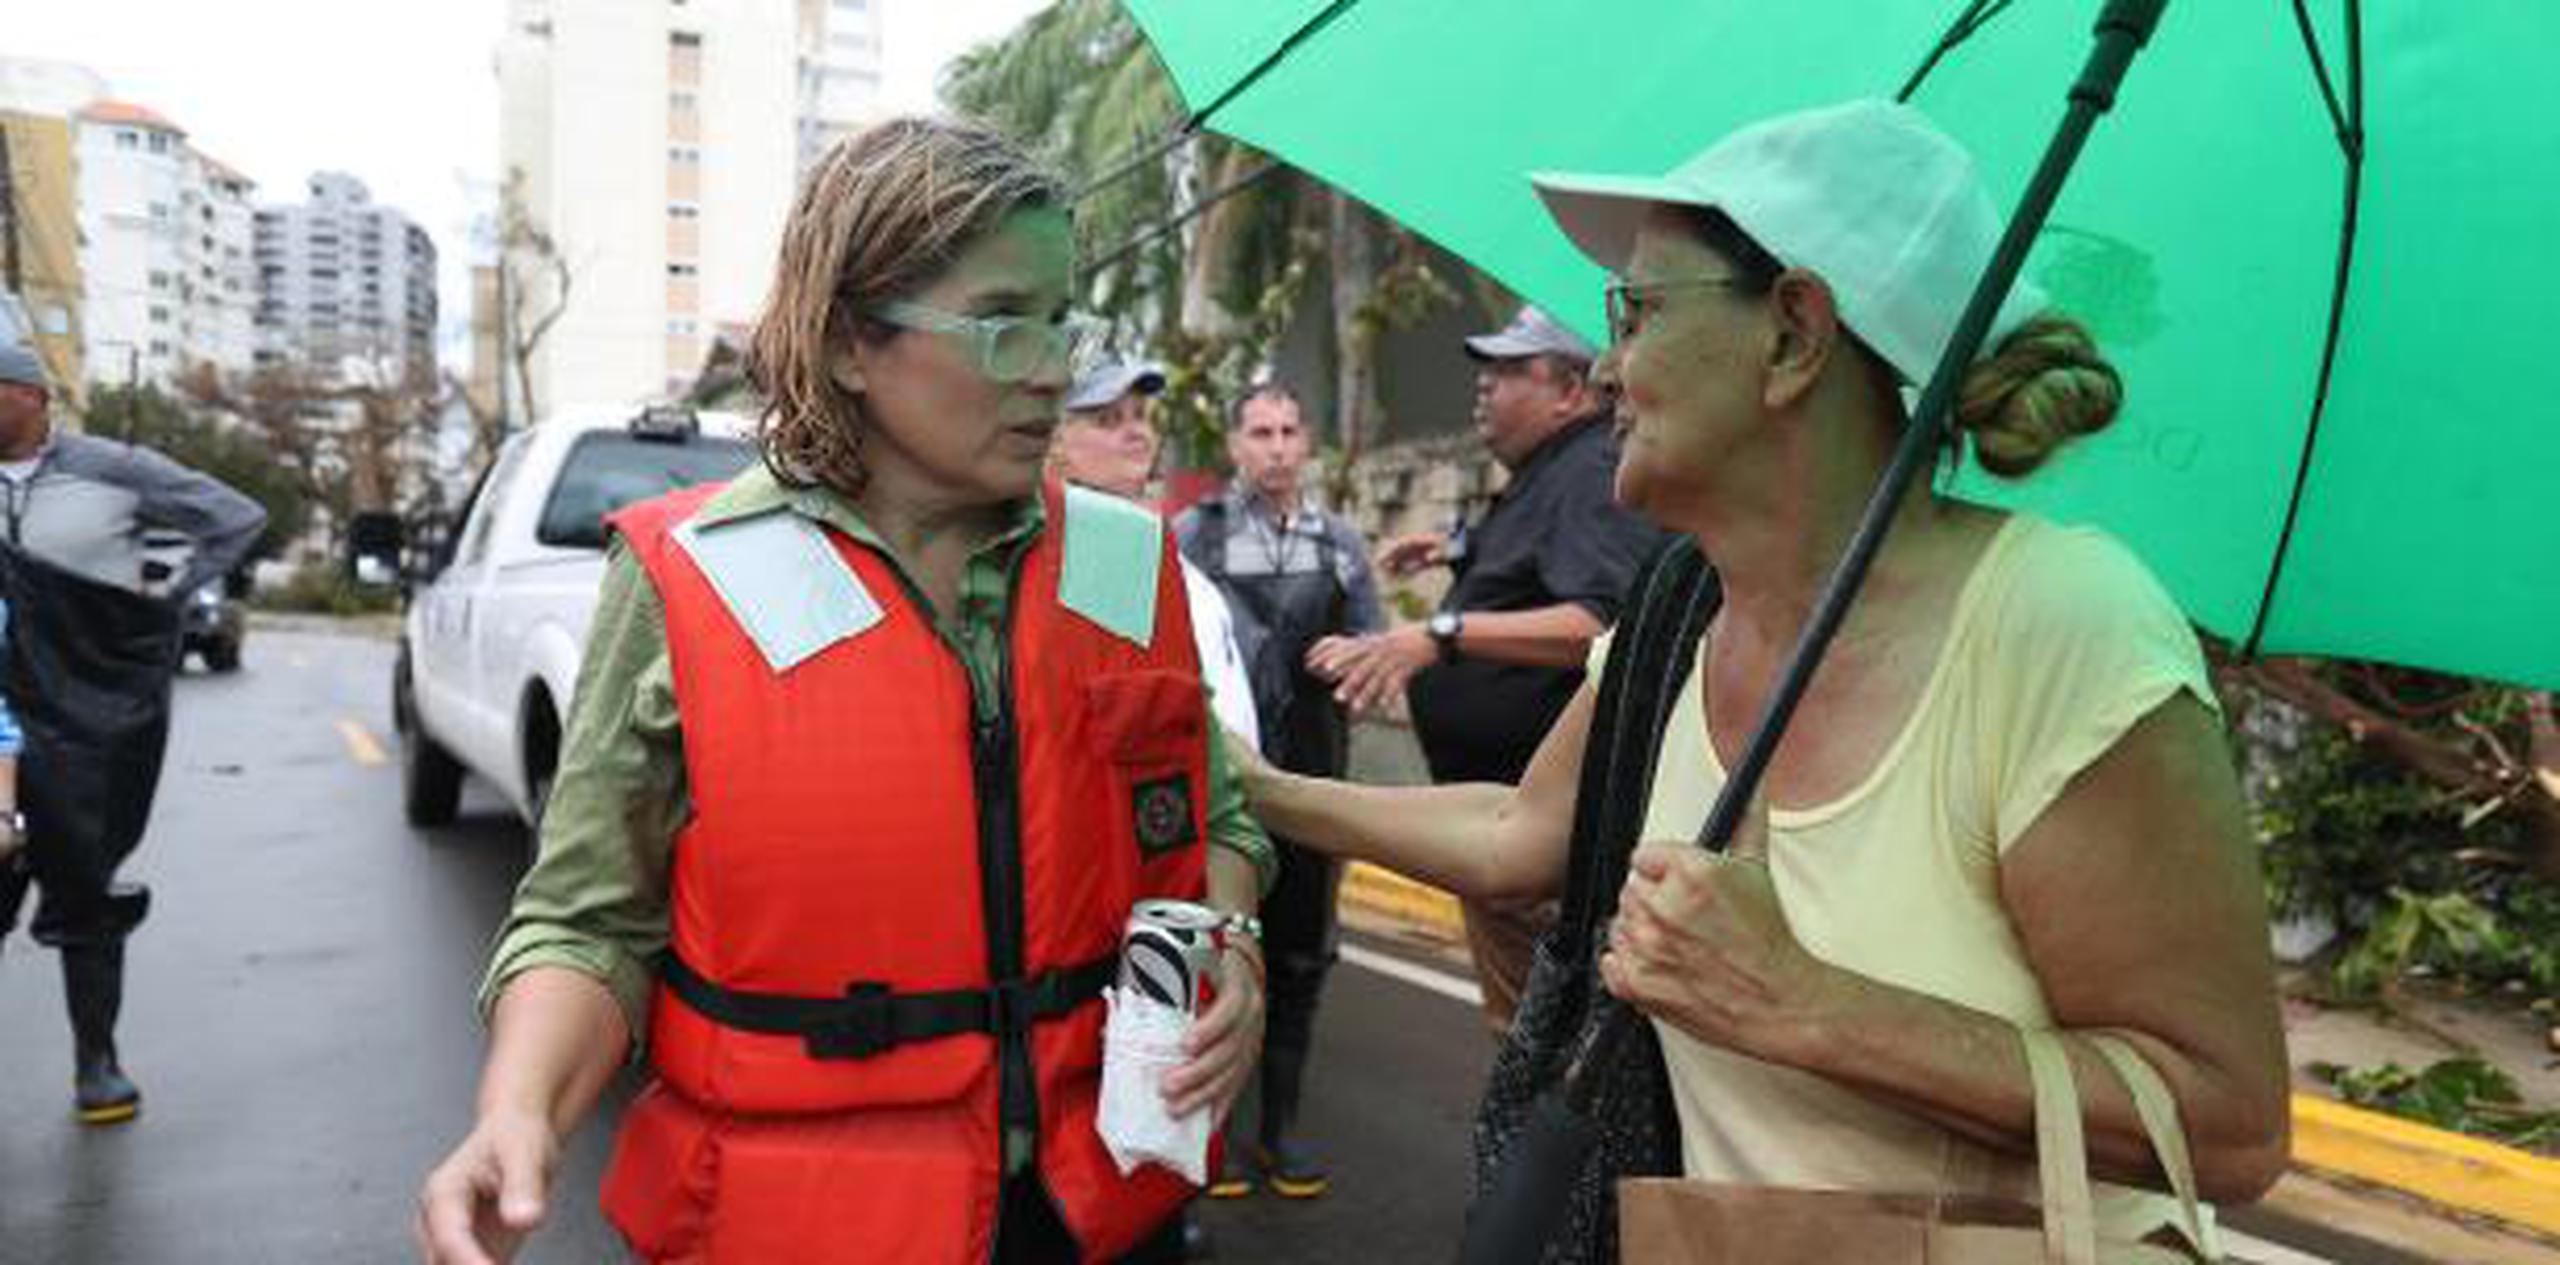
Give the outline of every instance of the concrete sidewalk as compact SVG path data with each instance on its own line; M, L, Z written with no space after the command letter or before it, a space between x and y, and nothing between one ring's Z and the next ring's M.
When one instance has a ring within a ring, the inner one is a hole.
M2447 1054L2440 1037L2387 1025L2366 1014L2287 1004L2288 1043L2297 1067L2293 1146L2295 1171L2259 1205L2275 1215L2381 1242L2431 1261L2560 1262L2560 1161L2340 1103L2298 1069L2317 1060L2362 1067L2392 1060L2415 1069ZM1346 873L1341 894L1346 916L1432 946L1461 972L1467 963L1459 902L1449 894L1367 865L1353 865ZM2517 1036L2455 1012L2429 1015L2427 1027L2492 1053L2494 1061L2516 1073L2528 1102L2560 1103L2560 1072ZM1353 777L1369 783L1414 784L1428 780L1407 730L1368 723L1354 730Z

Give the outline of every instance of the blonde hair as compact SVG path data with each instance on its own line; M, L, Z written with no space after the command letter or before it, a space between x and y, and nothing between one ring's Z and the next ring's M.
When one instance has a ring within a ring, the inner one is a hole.
M837 359L854 339L881 342L896 331L867 315L872 308L926 286L972 243L1017 210L1068 205L1065 183L995 131L971 122L906 117L889 120L837 142L805 179L785 225L773 285L752 335L746 368L766 402L757 430L763 459L778 479L791 486L822 485L858 497L869 479L861 452L867 422L860 397L835 376Z
M2122 382L2116 370L2103 359L2085 328L2067 317L2050 314L2030 318L1966 372L1954 411L1953 429L1970 437L1977 460L1992 474L2015 479L2032 473L2067 442L2102 430L2114 420L2122 401Z

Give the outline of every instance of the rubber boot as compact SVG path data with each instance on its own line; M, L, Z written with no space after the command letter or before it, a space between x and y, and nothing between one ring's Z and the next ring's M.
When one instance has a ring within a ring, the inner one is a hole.
M130 1121L138 1115L141 1094L120 1068L113 1035L120 1008L123 974L124 944L119 940L100 943L67 944L60 948L66 1000L75 1046L75 1110L81 1124L112 1125Z
M1294 1139L1308 1050L1290 1048L1266 1049L1261 1069L1259 1135L1255 1159L1271 1192L1285 1198L1310 1199L1326 1193L1330 1179L1322 1163Z

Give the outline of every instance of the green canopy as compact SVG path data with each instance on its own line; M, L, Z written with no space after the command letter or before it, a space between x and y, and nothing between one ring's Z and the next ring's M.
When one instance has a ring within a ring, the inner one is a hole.
M2137 548L2202 625L2265 652L2353 656L2551 687L2560 679L2560 394L2539 385L2536 312L2560 295L2560 9L2552 0L2177 0L2090 144L2027 269L2032 280L2096 331L2128 382L2128 409L2116 426L2017 486L1968 471L1959 493L2109 528ZM1525 177L1532 170L1661 172L1735 126L1770 114L1902 89L1961 13L1983 20L1933 67L1910 99L1972 148L2004 205L2026 181L2087 48L2099 0L1942 3L1808 0L1125 0L1189 103L1209 127L1279 155L1432 238L1583 330L1600 335L1600 278L1548 221ZM2339 268L2351 187L2357 194L2351 266ZM2320 409L2333 309L2340 324ZM2362 170L2348 159L2361 118Z

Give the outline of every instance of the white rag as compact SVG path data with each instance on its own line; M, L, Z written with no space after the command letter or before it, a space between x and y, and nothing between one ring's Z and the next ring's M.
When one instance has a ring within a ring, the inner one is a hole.
M1161 1091L1165 1076L1188 1059L1182 1047L1193 1020L1186 1012L1133 992L1108 987L1103 993L1109 1009L1096 1128L1124 1178L1143 1163L1154 1163L1179 1174L1195 1186L1205 1184L1214 1113L1204 1108L1182 1117L1173 1117Z

